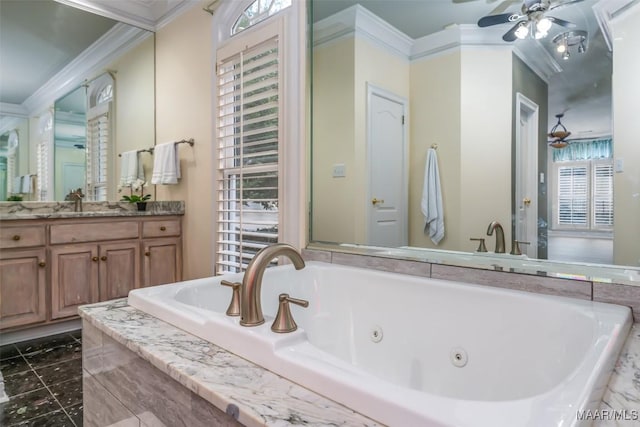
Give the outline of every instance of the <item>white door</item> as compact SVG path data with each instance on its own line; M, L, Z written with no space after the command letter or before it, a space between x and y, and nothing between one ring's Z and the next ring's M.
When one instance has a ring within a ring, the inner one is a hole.
M526 245L520 245L522 253L532 258L537 258L537 246L538 190L537 186L538 180L538 126L539 122L538 111L538 105L518 92L516 103L516 184L515 201L516 219L515 240L530 243Z
M64 195L63 193L61 200L71 191L80 188L85 192L85 165L82 163L68 162L64 162L62 166L62 178Z
M407 218L408 183L407 185L405 118L407 108L405 100L368 84L368 161L369 189L367 202L368 222L368 238L367 244L371 245L396 247L408 245Z

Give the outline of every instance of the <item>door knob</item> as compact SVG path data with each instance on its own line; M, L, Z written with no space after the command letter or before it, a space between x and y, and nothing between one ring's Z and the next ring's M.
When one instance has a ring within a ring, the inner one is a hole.
M102 256L101 259L102 261L106 261L107 260L107 256Z
M384 200L382 199L378 199L374 197L371 201L373 205L382 204L384 203Z
M37 264L41 267L45 267L46 266L46 262L45 261L41 261Z
M98 261L98 257L97 256L93 256L92 259L92 261L96 262Z
M529 206L531 203L531 199L527 198L525 198L524 197L523 202L525 206Z

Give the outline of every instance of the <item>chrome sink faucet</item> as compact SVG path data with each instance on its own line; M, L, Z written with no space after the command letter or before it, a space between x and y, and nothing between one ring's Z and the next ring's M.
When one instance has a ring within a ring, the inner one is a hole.
M293 246L281 243L277 243L266 247L260 250L253 258L249 264L244 275L241 290L240 314L241 314L240 324L243 326L256 326L264 323L264 318L261 306L261 288L263 275L265 270L269 264L275 257L282 256L287 256L292 262L295 268L299 270L305 267L305 263L300 254Z
M495 253L505 253L505 241L503 228L498 221L492 221L489 225L487 231L487 236L492 236L495 228L496 231L496 236Z

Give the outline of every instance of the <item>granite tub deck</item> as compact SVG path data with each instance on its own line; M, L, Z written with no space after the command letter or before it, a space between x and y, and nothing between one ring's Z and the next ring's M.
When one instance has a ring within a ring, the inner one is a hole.
M231 414L239 423L249 426L281 426L301 424L311 426L380 426L381 424L291 382L203 340L189 334L128 305L126 299L122 299L81 307L79 311L83 321L126 348L224 413ZM601 413L595 413L593 426L640 426L637 417L640 412L640 324L636 323L632 327L602 400ZM617 416L618 420L601 419L603 415Z

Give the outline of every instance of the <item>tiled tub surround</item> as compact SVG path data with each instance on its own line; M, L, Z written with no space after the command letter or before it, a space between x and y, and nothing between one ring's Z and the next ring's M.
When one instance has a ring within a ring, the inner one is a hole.
M228 413L241 424L251 426L279 426L296 425L321 426L382 426L375 422L207 342L127 305L124 299L82 307L80 311L83 318L84 400L86 408L96 408L95 412L85 409L85 426L105 426L121 422L118 426L144 426L144 420L156 419L168 426L175 417L163 408L156 410L149 407L158 397L160 407L165 399L174 399L190 411L208 414L202 419L211 420L222 412ZM632 415L634 411L640 411L640 389L636 383L640 373L640 325L635 323L623 348L602 400L600 410ZM162 380L162 385L151 390L141 377L134 381L118 382L121 375L135 375L136 371L154 381ZM599 419L592 424L598 427L628 427L637 425L637 421L609 421ZM131 396L145 396L141 391L152 392L143 403ZM234 425L228 418L222 417L219 426ZM179 411L179 407L172 404L171 409ZM119 366L118 361L127 361Z
M350 253L342 251L338 251L311 249L304 249L302 253L305 260L326 262L427 277L519 290L550 295L556 295L621 305L631 307L635 322L640 322L640 286L624 283L606 283L596 279L592 280L581 278L562 278L541 274L537 275L528 273L503 271L495 271L482 268L474 268L421 261L410 259L391 258L387 256L378 256L366 253Z
M180 215L184 214L185 206L183 201L149 201L145 211L138 211L136 204L121 202L82 202L82 212L74 212L74 202L0 202L0 220L42 219L53 218L70 218L122 216Z
M124 299L81 307L80 314L83 319L83 339L85 427L116 425L123 426L165 425L169 426L234 425L269 426L305 425L310 426L379 426L375 422L230 353L215 345L189 334L132 307Z

